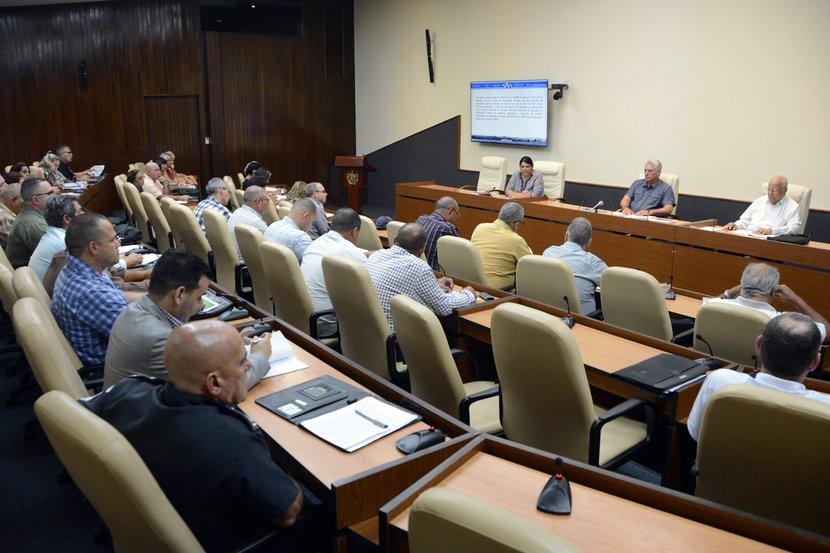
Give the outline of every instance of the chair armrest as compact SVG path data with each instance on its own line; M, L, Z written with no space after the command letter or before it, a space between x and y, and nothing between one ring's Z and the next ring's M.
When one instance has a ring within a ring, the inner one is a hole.
M642 443L645 444L649 442L653 436L654 430L655 416L653 408L650 404L641 399L634 398L626 401L603 413L593 422L590 430L589 453L589 463L595 466L599 466L600 443L602 427L608 423L621 417L641 407L643 408L646 418L646 437Z
M481 391L466 397L459 403L459 417L462 422L468 425L470 424L470 408L472 404L478 401L499 395L501 386L497 385L490 389Z
M392 383L409 392L409 381L407 373L399 373L396 368L397 354L397 342L395 333L391 333L386 340L387 367Z
M671 343L680 344L684 340L693 335L694 331L694 327L678 334L672 338Z
M87 388L95 393L101 392L103 388L103 378L99 378L91 380L84 380L84 384Z
M318 330L317 325L318 319L323 316L328 315L335 314L334 308L328 310L320 311L312 313L309 318L309 335L314 339L318 339ZM338 332L336 335L340 333Z
M86 377L95 378L100 377L103 373L104 367L104 363L99 363L101 364L85 365L78 369L79 376L83 379Z
M216 265L213 252L212 250L207 252L208 259L208 263L212 276L212 280L216 281Z
M475 359L470 352L460 349L456 348L452 348L450 351L453 358L455 360L459 357L464 357L468 359L472 366L473 370L473 376L474 380L480 380L480 373L478 365Z
M602 311L601 309L597 309L587 314L584 316L597 320L603 320L603 316Z
M497 289L501 291L509 292L515 289L515 283L510 285L503 287Z

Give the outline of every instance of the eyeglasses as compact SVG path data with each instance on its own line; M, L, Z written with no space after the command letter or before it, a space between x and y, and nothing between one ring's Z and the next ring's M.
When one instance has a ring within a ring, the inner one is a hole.
M52 195L55 193L54 190L50 190L47 192L41 193L33 195L32 198L33 199L40 196L45 196Z

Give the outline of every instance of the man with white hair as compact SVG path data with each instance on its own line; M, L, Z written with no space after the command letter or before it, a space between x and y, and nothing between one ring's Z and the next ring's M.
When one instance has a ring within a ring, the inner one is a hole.
M711 298L704 301L740 305L758 310L773 318L782 313L770 304L775 298L790 304L799 312L807 316L815 322L819 330L822 343L830 343L826 334L827 320L801 298L788 286L780 283L780 274L775 267L762 263L750 263L743 272L741 279L741 284L726 290L718 298Z
M245 224L253 227L264 235L268 225L265 222L262 215L267 209L270 201L266 189L259 186L250 186L244 191L243 198L243 205L234 211L228 220L228 225L232 241L241 259L241 253L239 249L234 228L239 224Z
M767 188L767 194L754 200L737 221L728 223L724 226L724 230L733 230L737 229L746 230L759 235L782 235L791 234L798 230L801 224L799 212L799 203L786 196L789 181L782 175L778 175L770 179Z
M227 184L223 179L216 177L209 180L206 186L206 191L207 197L198 204L194 211L194 214L203 232L205 231L204 222L204 211L207 209L212 209L222 214L227 222L231 215L231 213L227 206L230 200L230 191Z
M624 215L653 216L665 217L671 215L673 209L676 202L673 191L670 186L659 178L662 170L662 163L656 159L652 159L645 162L644 167L644 178L635 180L632 184L619 203Z
M497 219L491 223L481 223L474 230L471 237L471 241L478 251L481 258L487 285L494 288L505 288L513 286L515 282L516 264L520 258L533 253L522 236L517 233L519 226L523 223L524 209L520 204L515 202L506 202L501 208Z
M0 191L0 246L5 250L11 228L17 215L23 209L23 201L20 192L20 184L16 183L8 183Z
M169 196L176 200L186 201L190 200L190 196L184 195L180 196L172 195L167 186L162 184L160 180L161 174L161 170L158 164L154 162L149 162L145 164L143 183L141 183L142 191L150 193L155 198L159 200L164 196Z
M560 246L551 246L544 251L542 255L561 260L569 265L573 273L579 294L579 299L582 313L587 314L596 310L595 291L600 282L602 272L608 268L607 264L595 255L587 251L592 239L592 225L588 220L582 217L577 217L569 225L566 232L566 241Z

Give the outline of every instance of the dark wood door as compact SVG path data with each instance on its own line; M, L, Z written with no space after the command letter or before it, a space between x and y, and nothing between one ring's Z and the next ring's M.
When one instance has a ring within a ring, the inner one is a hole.
M153 96L145 96L145 107L148 153L148 159L152 159L168 149L176 155L175 161L176 169L180 173L196 175L199 183L203 186L211 175L206 175L202 167L202 133L200 129L198 95L157 95Z

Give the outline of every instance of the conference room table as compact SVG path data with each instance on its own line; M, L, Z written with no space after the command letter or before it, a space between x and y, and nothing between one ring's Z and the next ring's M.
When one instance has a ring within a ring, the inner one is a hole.
M813 241L803 246L744 236L716 229L714 220L692 222L661 218L625 217L610 211L593 212L588 208L542 197L519 199L525 209L525 219L518 232L524 237L534 253L540 253L549 246L564 243L566 227L577 216L586 217L593 225L593 235L590 251L600 257L610 266L625 266L648 272L660 281L672 283L676 287L716 296L739 283L741 274L747 264L754 261L766 262L778 268L781 274L781 282L788 285L826 318L830 316L830 244ZM396 219L405 222L415 221L419 215L433 212L435 201L444 196L451 196L459 202L460 216L455 223L461 236L469 239L478 224L495 220L502 205L507 201L515 201L502 195L484 196L471 191L428 181L396 184ZM782 311L787 309L787 304L776 301L775 306Z

